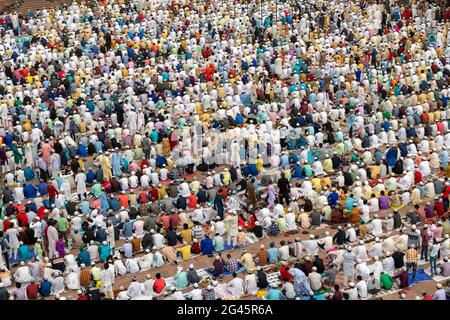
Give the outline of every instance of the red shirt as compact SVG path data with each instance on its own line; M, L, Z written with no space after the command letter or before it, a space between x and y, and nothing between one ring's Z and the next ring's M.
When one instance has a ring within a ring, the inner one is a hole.
M291 281L292 279L292 275L288 272L287 267L288 266L283 266L280 270L280 274L282 279L286 281Z
M166 215L164 215L160 217L160 220L162 224L165 229L168 229L170 225L170 217Z
M193 195L191 195L187 197L188 202L189 204L189 208L191 209L195 209L197 205L197 196Z
M10 222L11 224L10 220L4 220L3 223L3 229L5 233L10 227Z
M48 184L47 191L49 195L49 198L55 198L58 193L59 195L59 192L52 184Z
M38 207L37 214L42 221L44 219L45 211L46 210L45 206L43 206L39 208Z
M447 186L444 190L443 194L443 198L446 199L448 199L450 191L450 186Z
M191 247L191 253L194 254L199 254L201 251L200 244L198 242L194 242Z
M436 211L438 215L439 216L443 216L445 213L445 208L443 202L438 202L440 201L436 202L435 203L434 208Z
M28 225L28 218L26 214L22 212L20 212L17 216L18 219L20 223L20 226L24 227L24 225L25 227L27 223Z
M177 228L179 218L177 213L175 213L170 216L170 223L172 227L176 229L176 226Z
M78 297L77 300L89 300L89 297L85 295L82 295Z
M151 201L155 201L158 200L159 196L158 195L158 190L156 188L152 188L151 190L150 188L150 193Z
M162 278L158 279L156 279L153 286L153 290L157 293L160 293L165 288L166 284L164 279Z
M25 205L21 204L16 204L14 207L16 208L18 213L25 213Z
M424 221L426 220L426 216L425 212L423 208L419 208L417 211L417 213L419 217L419 221Z
M255 226L255 219L253 215L252 214L249 218L248 225L246 228L249 230L252 230Z
M242 226L240 227L245 228L245 220L243 218L239 217L238 220L238 226Z
M139 202L143 204L149 203L148 202L148 197L146 193L145 192L141 192L139 195Z
M418 171L417 170L414 174L415 185L416 184L420 184L418 183L422 182L422 174Z
M145 166L149 167L150 166L149 162L144 159L143 159L140 165L142 171L144 169L144 165Z
M30 283L26 288L26 293L29 300L36 300L38 296L39 285L35 283Z

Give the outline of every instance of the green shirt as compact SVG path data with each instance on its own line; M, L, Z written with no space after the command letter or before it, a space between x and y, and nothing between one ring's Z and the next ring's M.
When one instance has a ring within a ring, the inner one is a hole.
M385 289L389 290L390 289L393 287L393 281L391 276L387 274L383 274L381 275L380 276L380 283L382 288Z
M68 220L64 217L59 217L57 220L57 230L60 232L66 232L69 226Z
M97 183L93 185L92 190L93 195L98 198L99 196L100 198L101 192L101 184Z
M178 289L183 289L187 287L188 285L187 272L183 271L175 275L173 279L175 280L177 290Z
M306 165L305 164L303 168L305 175L305 176L309 177L313 175L312 169L311 165L307 164Z

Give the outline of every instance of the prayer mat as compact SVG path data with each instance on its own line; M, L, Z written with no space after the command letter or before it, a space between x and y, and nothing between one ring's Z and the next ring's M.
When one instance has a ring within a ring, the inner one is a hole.
M417 283L426 281L433 280L428 274L427 275L423 269L418 269L416 273L416 277L414 281L412 280L413 272L408 272L408 282L409 286L413 285Z
M326 299L323 294L319 295L314 295L315 300L326 300ZM304 296L305 297L301 297L300 300L310 300L310 297Z
M256 299L254 300L261 299L267 294L268 290L259 290L260 291L257 291L256 295Z
M315 296L318 295L322 295L326 293L331 293L332 291L330 289L322 287L323 288L318 289L320 290L315 290L313 291Z
M246 270L245 266L244 266L240 264L239 263L239 268L236 273L238 274L245 271ZM232 275L234 273L224 270L224 273L223 271L222 276ZM213 274L214 270L213 269L207 270L209 269L203 269L206 271L211 274Z

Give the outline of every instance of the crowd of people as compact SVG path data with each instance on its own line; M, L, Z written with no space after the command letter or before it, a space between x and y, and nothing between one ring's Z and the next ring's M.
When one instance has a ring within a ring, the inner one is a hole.
M267 299L369 299L397 287L403 300L420 270L428 269L436 288L417 299L447 300L447 279L450 275L450 224L448 218L450 186L450 137L448 100L450 96L449 4L445 1L289 1L106 0L77 2L35 12L0 14L0 162L2 174L0 240L0 299L28 300L43 298L90 300L107 299L187 299L200 300L252 298Z

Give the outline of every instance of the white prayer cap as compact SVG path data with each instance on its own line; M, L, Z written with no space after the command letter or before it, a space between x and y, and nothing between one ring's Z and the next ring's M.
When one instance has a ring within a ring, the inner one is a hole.
M77 294L80 295L82 294L82 290L77 290Z
M189 266L190 269L193 269L194 267L193 263L192 265L191 263Z
M354 287L355 286L354 282L350 282L349 285L350 287Z
M265 248L264 244L261 244L260 247L260 249L264 249Z
M412 230L415 230L417 228L415 224L414 223L411 227Z
M193 284L194 288L198 288L198 283L195 283Z
M325 236L329 236L330 234L327 230L325 233Z
M362 240L360 240L359 243L360 245L364 245L365 242Z
M207 288L207 290L212 290L213 289L211 285L208 285Z
M219 285L217 284L219 283L215 280L211 282L213 283L212 284L215 286Z
M314 239L316 237L312 234L311 233L309 237L311 238L309 239Z
M436 288L441 289L442 288L442 284L441 283L437 283L436 286Z
M376 242L380 242L380 238L378 237L376 237L375 240Z

